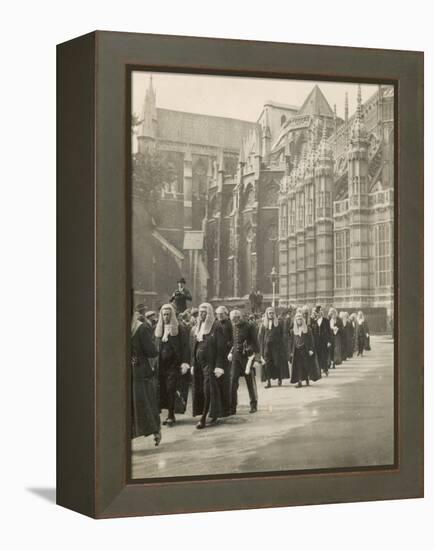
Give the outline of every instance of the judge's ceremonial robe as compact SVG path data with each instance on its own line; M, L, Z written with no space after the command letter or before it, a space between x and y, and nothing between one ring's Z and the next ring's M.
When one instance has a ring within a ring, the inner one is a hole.
M306 333L296 334L293 335L291 352L292 366L291 383L297 383L303 380L307 380L312 377L310 375L315 372L315 366L314 347L312 333L309 328ZM311 356L309 352L313 352Z
M190 381L190 372L182 375L180 367L183 362L189 364L190 358L189 333L181 323L178 328L178 335L169 335L165 343L162 338L156 338L156 344L158 351L159 401L160 409L168 409L169 414L174 413L181 414L185 413L187 404L188 392Z
M157 401L156 386L154 380L155 373L152 368L149 360L158 355L158 351L153 341L151 328L144 324L140 324L132 336L131 341L131 376L132 390L131 395L132 417L132 437L147 436L155 433L160 430L160 424L159 409Z
M312 319L310 326L313 338L315 351L319 367L323 372L327 373L329 368L329 349L332 344L332 337L329 320L323 316L317 319Z
M202 343L198 341L193 328L191 363L193 368L192 385L192 395L193 401L192 410L193 416L202 415L204 412L204 408L206 397L209 401L209 416L214 419L224 416L222 398L218 381L226 375L224 374L218 379L215 374L215 368L221 365L221 360L218 360L218 350L216 332L218 329L218 324L215 320L209 333L202 336Z
M261 356L266 361L261 373L261 380L264 381L272 379L276 379L280 380L289 378L289 372L288 363L286 357L286 348L284 338L284 330L283 321L279 321L276 326L273 321L266 326L260 325L258 337Z

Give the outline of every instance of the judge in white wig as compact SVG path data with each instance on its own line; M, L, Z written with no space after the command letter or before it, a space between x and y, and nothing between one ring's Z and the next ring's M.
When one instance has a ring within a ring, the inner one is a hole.
M168 409L168 415L163 424L171 427L176 423L175 412L183 414L186 408L189 378L188 378L190 355L187 330L178 322L175 308L170 304L164 304L161 309L155 331L156 343L158 350L160 401L160 409Z
M296 383L298 388L302 387L302 381L305 380L307 386L309 383L309 376L312 364L314 353L313 339L310 331L307 326L303 313L297 312L294 318L293 334L291 350L292 373L291 378L291 383Z
M283 323L279 323L275 311L273 307L268 307L265 312L259 331L258 337L262 363L261 380L267 382L265 388L271 388L271 380L277 380L280 387L283 379L289 378L289 371L285 348L283 329Z
M191 361L192 365L193 385L192 389L193 399L193 416L200 415L200 419L196 426L197 429L203 429L208 425L206 424L208 413L211 420L211 424L215 424L221 415L221 404L219 388L217 380L224 374L224 370L219 366L216 333L216 323L212 306L208 303L202 303L199 308L198 324L192 329L193 340L192 347L192 356Z

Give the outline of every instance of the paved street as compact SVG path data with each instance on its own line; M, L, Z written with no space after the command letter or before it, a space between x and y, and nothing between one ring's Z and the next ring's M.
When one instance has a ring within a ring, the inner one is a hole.
M152 437L134 439L133 444L133 478L240 473L247 472L384 465L393 463L393 340L388 336L371 336L372 351L361 358L354 357L311 386L297 389L286 380L282 386L265 390L258 375L259 411L255 414L249 414L248 397L244 380L240 380L239 404L237 416L221 420L217 426L200 431L195 429L196 419L192 418L189 409L186 415L178 415L176 428L162 428L163 438L160 447L154 448Z

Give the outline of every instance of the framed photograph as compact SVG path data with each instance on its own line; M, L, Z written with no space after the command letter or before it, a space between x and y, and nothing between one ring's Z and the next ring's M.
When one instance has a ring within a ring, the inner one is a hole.
M57 503L95 518L423 497L423 53L414 52L107 32L94 32L58 46L58 300L57 437L58 469Z

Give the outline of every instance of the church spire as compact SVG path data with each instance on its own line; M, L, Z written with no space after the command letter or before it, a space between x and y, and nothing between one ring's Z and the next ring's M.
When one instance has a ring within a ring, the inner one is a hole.
M157 120L156 97L156 93L155 89L153 85L153 79L151 74L148 87L145 94L145 98L143 107L143 111L141 132L141 136L148 138L155 139L156 137Z
M367 137L363 114L362 103L361 86L359 83L357 94L357 105L355 122L354 122L352 130L351 141L354 144L359 144L366 141Z
M348 147L349 137L348 118L348 92L345 92L345 146Z

